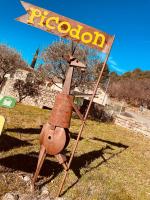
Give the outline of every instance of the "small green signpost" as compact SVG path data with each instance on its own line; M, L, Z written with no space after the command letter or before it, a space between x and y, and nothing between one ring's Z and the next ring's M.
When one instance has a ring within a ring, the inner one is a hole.
M16 103L16 99L12 97L8 96L4 96L4 97L0 99L0 107L11 108L15 107Z

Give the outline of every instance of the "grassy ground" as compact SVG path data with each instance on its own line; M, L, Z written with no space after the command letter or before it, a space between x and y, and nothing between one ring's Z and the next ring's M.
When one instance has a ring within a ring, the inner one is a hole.
M63 196L68 199L85 200L150 200L150 139L144 137L144 136L133 133L112 124L105 124L92 121L89 120L81 138L75 158L63 191ZM7 192L11 191L30 192L30 185L20 178L26 175L31 177L36 167L39 148L39 139L40 127L48 118L50 112L29 106L18 105L13 109L0 108L0 113L6 117L5 131L1 137L0 135L0 198ZM40 178L38 183L39 187L42 185L47 185L52 196L56 194L61 179L63 175L62 167L57 164L56 160L52 157L47 157L42 169ZM70 151L74 142L81 123L80 120L73 119L71 129L71 141L67 149L67 155L70 156Z

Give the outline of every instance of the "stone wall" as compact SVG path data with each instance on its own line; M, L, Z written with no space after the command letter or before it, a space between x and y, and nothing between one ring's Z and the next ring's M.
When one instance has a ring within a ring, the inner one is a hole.
M30 105L37 106L41 108L44 106L46 106L52 108L55 98L55 97L58 92L59 91L54 90L53 87L49 86L48 81L45 85L40 87L40 95L37 97L33 98L29 97L26 97L22 102L22 103ZM5 83L4 87L3 87L1 92L1 96L10 96L14 97L18 102L18 93L15 91L14 91L13 87L16 80L17 79L25 80L27 75L29 72L30 71L22 70L17 70L17 71L13 77L8 77L6 82Z
M143 133L145 135L150 137L150 123L149 125L145 123L137 121L136 119L127 117L126 116L118 115L117 115L115 119L115 124L116 124L123 127L131 130L138 133Z
M104 106L109 102L109 98L107 94L105 93L103 89L99 88L98 88L95 96L93 100L93 102L98 103L96 104L104 105ZM81 89L77 87L74 91L77 92L81 93L81 94L76 96L80 96L79 97L81 96L85 98L83 99L90 100L91 98L92 93L93 95L93 90L85 90L84 90L83 94L81 91ZM95 85L93 85L93 89L95 88Z

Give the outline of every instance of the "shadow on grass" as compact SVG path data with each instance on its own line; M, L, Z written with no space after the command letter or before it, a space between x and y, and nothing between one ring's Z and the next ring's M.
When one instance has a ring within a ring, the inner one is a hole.
M121 143L114 142L107 140L102 139L95 137L94 137L90 139L94 140L106 143L112 145L116 147L123 148L125 149L128 148L128 145L125 145Z
M74 132L70 132L70 138L76 140L77 140L78 134L79 133ZM81 136L79 140L83 140L84 138Z
M116 143L111 141L105 140L98 138L93 138L91 139L96 139L98 141L104 142L108 144L110 144L114 146L119 148L119 151L116 153L112 151L114 150L111 146L107 145L103 148L99 150L89 152L81 155L82 156L76 157L75 157L72 163L71 168L75 174L78 178L78 180L77 180L65 190L62 194L63 195L76 184L77 184L81 177L95 169L102 165L102 164L107 162L109 160L118 155L128 148L130 146L125 145L121 143ZM101 157L102 159L96 166L92 167L88 167L94 160L99 158ZM80 169L82 168L85 167L86 169L83 175L81 176ZM105 154L107 154L107 152L110 156L106 158L105 159ZM110 150L110 152L109 153L105 150Z
M78 179L81 178L80 170L85 167L85 168L89 168L88 167L94 160L100 158L100 156L103 160L103 162L106 162L107 161L104 156L105 152L103 152L107 149L114 150L111 147L107 146L106 147L99 150L92 151L81 155L82 156L76 157L75 156L72 162L71 167L71 168L75 174L78 178Z
M18 133L22 134L20 133L25 134L40 134L41 128L10 128L5 130L7 133L7 131L10 132L14 132Z
M120 143L116 143L111 141L104 140L97 138L99 142L100 141L105 142L119 148L117 153L116 154L116 149L113 149L112 146L107 145L101 149L88 152L81 155L77 157L74 157L71 167L71 169L78 178L78 180L76 181L64 191L62 195L64 194L76 184L80 179L83 176L94 169L98 168L100 166L104 163L116 156L128 148L128 146ZM37 165L38 157L38 153L35 152L31 152L27 154L20 154L0 159L0 165L1 165L7 168L10 168L16 171L21 171L34 174ZM42 186L46 184L56 177L57 175L63 171L63 170L62 166L57 163L57 162L46 159L42 167L40 174L42 176L51 177L46 180L46 181L42 183ZM93 167L88 166L96 159L99 159L98 164ZM85 172L81 176L81 169L85 167ZM107 154L107 158L105 158L106 156Z
M1 165L7 168L11 168L13 172L14 171L20 171L33 174L35 171L37 165L38 157L38 153L32 152L31 153L25 154L19 154L15 155L0 159L0 165ZM40 175L43 176L47 177L52 175L56 176L62 169L60 165L58 165L58 163L54 161L51 161L47 159L44 162L44 163L41 170Z
M5 130L5 132L14 132L22 134L40 134L41 131L42 125L41 128L10 128ZM70 132L70 138L71 138L75 140L77 139L78 133ZM85 139L82 137L80 137L80 140Z
M8 169L9 168L11 168L13 172L14 171L20 171L29 173L33 174L35 171L38 159L38 153L34 152L31 152L27 154L19 154L15 155L0 159L0 165L1 165ZM81 178L80 169L86 167L93 161L103 155L103 149L95 151L94 151L93 151L83 154L80 156L74 158L71 169L75 174L78 178L78 179ZM56 177L59 173L63 171L63 170L62 166L57 163L59 162L48 160L50 159L45 159L40 174L41 176L50 177L43 185L44 185Z
M0 151L8 151L14 148L17 148L23 146L27 146L32 145L32 144L26 141L23 141L19 139L6 134L2 134L0 137Z

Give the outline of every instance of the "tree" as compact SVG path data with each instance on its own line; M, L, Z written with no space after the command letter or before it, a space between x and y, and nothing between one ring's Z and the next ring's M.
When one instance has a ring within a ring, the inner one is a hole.
M125 77L131 77L131 72L126 72L122 75Z
M38 57L40 50L39 48L38 48L35 53L32 60L31 65L30 64L31 68L33 68L34 69L36 65Z
M132 71L131 76L132 77L139 78L142 74L142 73L141 69L137 68L136 69Z
M14 90L17 90L18 92L19 98L19 102L20 102L28 96L33 97L37 96L39 95L39 91L37 87L34 87L36 86L32 83L28 82L26 82L22 80L17 79L14 85Z
M111 72L110 75L110 77L118 77L117 73L115 72Z
M99 57L97 52L95 50L84 47L81 45L76 45L75 43L65 42L62 40L58 42L55 42L46 49L44 51L42 54L42 57L44 61L44 63L43 67L46 72L49 76L49 77L53 79L57 77L57 78L61 81L63 85L65 80L67 70L68 70L69 65L65 59L65 55L69 55L68 54L72 55L77 58L82 62L87 65L87 70L83 73L81 73L80 69L76 68L74 70L72 85L71 87L72 89L79 86L90 86L91 82L95 81L100 70L102 66L101 62L99 61Z
M20 102L24 99L29 96L30 97L34 97L39 96L40 92L40 85L44 84L44 79L41 78L40 73L35 71L34 73L28 73L28 74L25 81L23 80L21 80L17 79L13 87L16 92L17 90L19 98L19 102Z
M0 45L0 87L2 88L3 85L6 79L6 75L13 75L15 72L17 68L26 67L27 67L27 65L20 55L13 49L10 48L4 45Z

